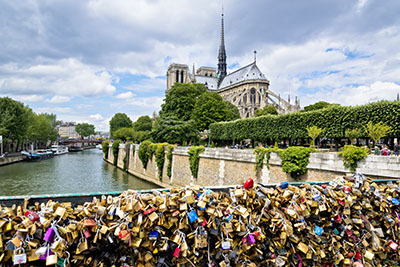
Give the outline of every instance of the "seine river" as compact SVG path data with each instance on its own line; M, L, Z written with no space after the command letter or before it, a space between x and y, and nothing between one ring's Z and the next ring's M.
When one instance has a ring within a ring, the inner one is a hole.
M128 189L149 189L156 188L157 186L130 175L108 163L104 162L102 158L102 151L97 149L92 149L76 153L70 153L37 162L22 162L10 165L0 167L0 196L23 195L31 195L65 193L109 192L112 191L122 191Z

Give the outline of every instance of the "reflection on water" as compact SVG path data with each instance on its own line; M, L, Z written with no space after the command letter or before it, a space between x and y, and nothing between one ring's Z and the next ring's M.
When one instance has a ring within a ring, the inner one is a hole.
M78 193L114 191L120 191L128 189L147 189L156 188L157 186L135 177L103 161L101 150L94 149L76 153L70 153L38 162L23 162L6 166L0 167L0 195L31 195L44 194L67 193Z

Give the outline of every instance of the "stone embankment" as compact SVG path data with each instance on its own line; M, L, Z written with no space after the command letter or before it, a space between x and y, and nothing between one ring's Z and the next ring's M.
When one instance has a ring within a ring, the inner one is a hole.
M0 167L2 166L11 164L19 162L25 160L25 156L19 155L15 155L17 156L10 156L4 157L0 157Z
M277 154L271 152L271 156L268 169L265 165L262 169L256 173L255 168L255 159L254 150L249 149L243 150L216 148L206 148L204 152L200 155L198 178L194 179L191 174L188 152L189 148L183 147L176 147L173 152L172 167L171 177L167 177L167 166L168 162L167 157L165 160L162 179L159 179L158 170L154 157L150 160L145 170L138 156L139 145L135 145L135 148L131 147L127 156L125 168L128 172L140 178L156 184L163 187L186 186L191 184L195 184L207 186L223 186L239 184L249 177L255 178L255 181L264 184L272 184L284 182L284 181L295 182L288 174L282 171L281 160ZM308 171L305 175L301 176L299 181L305 181L309 182L318 181L329 181L338 176L349 174L350 170L343 166L342 158L336 153L330 152L328 153L312 153L310 156L310 161L307 167ZM357 171L375 179L383 179L400 178L400 157L392 156L377 156L371 155L359 162ZM126 152L125 145L121 144L119 149L117 166L123 170ZM113 160L112 148L110 146L109 155L107 161L112 164Z

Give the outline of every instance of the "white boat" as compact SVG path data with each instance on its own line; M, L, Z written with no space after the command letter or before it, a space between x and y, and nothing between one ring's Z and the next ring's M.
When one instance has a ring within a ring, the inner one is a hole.
M52 145L51 149L54 153L55 156L60 155L65 154L69 152L67 146L56 145Z

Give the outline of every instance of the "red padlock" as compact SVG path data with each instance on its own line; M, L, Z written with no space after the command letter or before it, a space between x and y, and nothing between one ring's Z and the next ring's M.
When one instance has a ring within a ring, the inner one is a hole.
M152 208L150 208L144 211L144 215L147 215L153 212L155 210L152 206Z
M254 182L252 178L250 178L245 182L244 187L244 188L248 190L252 188L253 188L254 184Z
M181 253L179 246L177 247L176 248L173 254L174 257L179 258L180 256L180 251Z
M356 252L355 258L359 260L362 259L362 256L360 252Z
M39 221L40 217L39 216L36 212L28 210L29 211L26 211L24 215L30 220L33 222L38 221Z

